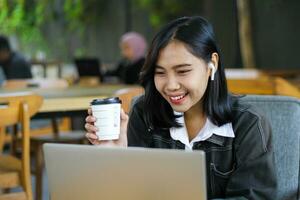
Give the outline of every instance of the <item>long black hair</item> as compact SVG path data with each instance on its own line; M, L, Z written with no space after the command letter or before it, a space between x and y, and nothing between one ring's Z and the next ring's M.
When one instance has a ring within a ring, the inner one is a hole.
M141 71L140 78L141 83L145 90L144 103L144 107L146 119L150 126L155 127L169 128L172 127L181 127L175 120L177 116L175 116L172 108L169 104L160 94L155 87L154 78L154 74L157 61L160 52L171 40L176 40L184 43L188 50L195 56L202 59L207 63L211 61L212 54L216 52L219 56L218 67L213 81L209 80L207 88L203 97L203 110L210 120L215 124L219 126L229 122L232 120L232 107L230 95L228 93L225 75L220 56L220 52L216 43L212 27L208 21L199 16L195 16L191 17L182 17L170 22L159 31L153 39L144 65Z

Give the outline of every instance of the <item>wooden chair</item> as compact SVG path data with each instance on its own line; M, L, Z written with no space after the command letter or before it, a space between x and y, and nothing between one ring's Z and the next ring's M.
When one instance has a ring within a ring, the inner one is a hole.
M35 160L35 165L34 170L32 170L36 177L36 183L35 187L36 191L36 200L40 200L42 198L43 178L44 161L42 151L42 145L45 143L71 143L80 144L85 142L85 133L81 131L77 132L70 131L70 119L63 118L64 124L59 124L55 118L51 118L52 125L32 130L30 136L30 148L33 153ZM68 86L66 81L62 79L40 79L36 80L28 79L23 80L17 80L7 81L4 88L10 88L19 89L23 86L28 87L28 84L36 84L35 88L36 87L48 89L51 88L65 88ZM16 152L16 146L18 146L19 142L14 142L13 152ZM66 127L66 123L68 123L68 127ZM64 132L61 131L64 130Z
M144 94L144 89L142 87L136 86L138 87L130 87L122 89L119 90L115 92L114 96L118 96L122 101L122 107L126 113L129 113L131 106L131 102L133 98L134 97L142 94L143 92Z
M12 125L20 124L22 128L21 134L22 138L21 146L22 148L21 159L15 157L11 155L0 154L0 188L4 189L8 189L20 186L23 188L23 192L14 193L10 193L0 194L0 200L11 200L13 199L32 200L32 189L31 185L30 164L30 117L35 114L38 110L42 103L42 97L39 96L32 93L13 93L8 95L1 95L0 100L1 104L0 109L0 146L1 154L3 147L6 127Z
M34 173L36 177L36 183L35 187L36 195L36 200L42 200L43 182L43 177L44 161L42 149L43 144L48 143L62 143L79 144L83 144L86 140L84 131L70 131L71 127L71 120L67 117L62 118L60 123L57 122L57 119L51 117L52 123L52 127L45 127L38 130L34 130L32 131L30 140L31 144L31 149L34 154L35 162L35 167ZM46 82L46 84L39 84L43 88L66 88L67 81L60 82L61 78L60 80L51 80L53 81L52 85L56 87L49 86L51 85L51 81Z
M284 79L279 77L259 77L261 78L249 79L227 79L228 87L229 91L233 93L240 94L251 94L272 95L279 95L290 96L300 98L300 90L295 86Z

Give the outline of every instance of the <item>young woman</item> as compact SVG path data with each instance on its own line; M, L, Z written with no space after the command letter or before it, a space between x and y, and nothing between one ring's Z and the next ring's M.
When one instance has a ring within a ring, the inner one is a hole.
M275 199L276 191L276 179L270 127L266 119L250 106L242 104L237 97L228 94L224 70L220 57L220 53L216 44L212 27L204 18L195 16L180 18L169 23L154 37L141 74L141 82L145 90L145 94L137 100L131 112L129 117L122 111L121 116L121 135L119 140L111 141L99 141L95 134L96 128L93 124L96 119L89 115L86 120L87 137L91 143L97 145L136 146L150 148L161 148L195 150L202 150L206 152L208 188L208 199L218 198Z

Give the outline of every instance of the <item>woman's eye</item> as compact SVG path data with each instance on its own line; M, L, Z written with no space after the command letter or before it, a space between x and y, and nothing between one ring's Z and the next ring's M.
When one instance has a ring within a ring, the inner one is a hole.
M177 72L180 74L186 74L192 70L181 70Z
M155 71L155 74L158 75L163 75L165 73L162 71Z

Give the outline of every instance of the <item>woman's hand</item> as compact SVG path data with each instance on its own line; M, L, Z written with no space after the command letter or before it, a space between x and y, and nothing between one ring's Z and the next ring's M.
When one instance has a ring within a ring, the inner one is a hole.
M108 146L112 146L127 147L127 126L129 117L128 116L124 111L122 108L121 110L120 119L121 117L120 124L120 135L118 140L99 140L97 134L96 136L96 131L98 131L97 127L93 125L95 124L93 123L97 120L96 118L92 116L92 111L90 107L88 110L88 115L85 120L86 121L85 128L87 130L86 137L91 143L95 145Z

